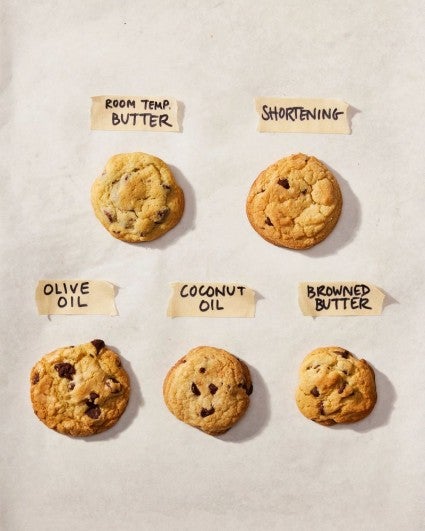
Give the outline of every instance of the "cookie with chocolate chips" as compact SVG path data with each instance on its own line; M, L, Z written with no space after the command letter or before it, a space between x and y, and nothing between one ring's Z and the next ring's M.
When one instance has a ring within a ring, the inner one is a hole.
M109 159L102 174L94 181L91 192L92 205L96 216L104 227L116 238L131 243L146 242L154 240L163 235L175 226L181 219L184 208L184 195L182 190L176 182L168 166L163 161L156 157L145 153L136 152L116 155Z
M168 409L180 420L205 432L212 435L218 435L224 433L236 423L244 414L248 408L253 387L249 370L245 363L226 351L215 347L201 346L191 350L170 369L163 383L163 396Z
M377 398L374 372L371 366L363 359L357 359L354 355L343 348L330 346L315 349L305 357L300 368L299 383L296 393L296 402L301 413L306 417L320 424L329 426L338 423L350 423L358 421L366 417L374 408Z
M89 436L109 429L116 423L126 408L130 393L130 383L128 375L122 366L119 356L105 345L104 341L96 339L89 343L60 348L42 357L32 369L30 377L30 395L35 414L46 426L63 434L74 436Z
M267 241L275 245L295 249L307 249L317 244L326 238L334 228L339 218L342 208L342 197L339 185L336 179L326 166L314 157L299 153L282 159L263 170L252 185L247 198L246 210L249 221L256 232Z

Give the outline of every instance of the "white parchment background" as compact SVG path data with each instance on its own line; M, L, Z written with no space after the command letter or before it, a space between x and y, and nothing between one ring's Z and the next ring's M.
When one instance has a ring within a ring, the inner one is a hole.
M5 1L1 8L1 280L1 497L0 528L6 530L248 530L402 530L424 529L424 368L423 328L424 228L424 4L419 1L204 1ZM88 439L71 439L49 430L34 416L29 399L29 371L38 358L57 347L100 338L119 351L134 383L131 402L123 418L110 432ZM304 253L270 246L251 229L244 214L245 199L252 181L262 169L283 156L297 152L315 155L334 170L343 190L344 210L337 228L325 242ZM172 167L186 194L187 207L180 225L160 240L137 247L114 240L94 218L88 194L92 183L111 154L139 150L159 156ZM177 421L163 405L161 383L170 365L192 347L202 344L222 347L244 359L252 369L255 389L247 416L225 436L212 438ZM376 368L379 402L370 417L355 425L328 429L308 421L298 413L293 398L299 363L312 348L335 344L366 358ZM329 97L346 100L352 107L352 135L258 134L253 97L258 96ZM182 102L183 133L128 133L89 131L90 96L100 94L170 95ZM205 281L241 282L259 292L255 319L167 319L166 310L171 281ZM311 319L303 317L297 305L297 283L306 280L366 280L387 292L387 303L381 317ZM107 280L118 285L118 317L37 316L34 298L35 285L41 278L82 278Z

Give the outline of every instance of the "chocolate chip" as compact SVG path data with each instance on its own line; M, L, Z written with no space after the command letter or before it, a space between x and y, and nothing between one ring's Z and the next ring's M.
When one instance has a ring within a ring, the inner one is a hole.
M212 383L210 384L208 385L210 386L208 386L211 393L212 394L214 395L217 391L219 389Z
M215 411L214 407L209 408L211 409L202 408L200 413L201 417L205 418L206 417L212 415Z
M86 415L93 419L97 419L99 418L101 414L101 410L99 406L92 406L94 407L89 407L86 412Z
M118 393L121 391L122 387L121 383L115 378L114 377L110 377L105 380L105 385L110 389L112 393Z
M325 411L324 409L323 402L321 402L319 408L320 415L325 415Z
M38 383L39 381L39 373L37 372L35 372L33 377L32 380L32 384L34 385Z
M162 184L162 187L167 190L170 190L171 188L170 186L166 184Z
M93 409L97 407L99 407L95 404L95 400L100 397L99 396L97 393L93 392L91 392L88 399L85 400L85 404L87 405L89 409ZM99 410L99 415L100 413L100 408Z
M164 207L157 211L153 220L155 224L161 223L165 218L169 212L169 208L168 207Z
M95 346L96 350L97 355L105 346L105 344L103 340L99 339L96 339L90 342Z
M304 195L308 194L307 193L307 190L305 189L300 192Z
M289 189L290 187L290 185L288 179L284 178L286 179L280 179L278 180L278 184L282 186L286 189Z
M111 214L107 211L105 210L103 211L105 215L111 223L113 222L113 218Z
M244 382L238 384L238 387L244 389L245 391L248 396L253 393L253 386L251 383L249 387L246 386L248 385Z
M310 394L311 394L316 397L318 397L320 394L317 387L315 385L315 387L311 389Z
M72 364L68 363L59 363L54 365L55 370L56 370L61 378L66 378L70 380L72 380L73 376L75 373L75 368Z
M349 352L346 350L342 351L343 352L339 351L335 351L336 354L341 356L346 359L350 356L350 352Z
M197 396L200 396L201 394L201 393L198 388L194 382L192 382L191 387L192 392Z
M338 391L339 394L342 394L347 385L346 381L345 383L344 381L339 388Z
M71 392L75 387L75 383L71 383L68 385L68 388Z
M268 216L267 218L266 216L265 223L266 224L270 226L273 226L273 224Z
M200 373L205 373L206 371L207 370L203 367L202 366L199 370Z

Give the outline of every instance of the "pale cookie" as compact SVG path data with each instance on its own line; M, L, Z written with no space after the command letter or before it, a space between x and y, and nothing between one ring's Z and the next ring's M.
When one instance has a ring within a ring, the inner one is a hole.
M247 410L250 400L249 396L253 389L249 370L247 366L237 358L224 350L206 346L201 346L193 349L170 369L164 381L163 388L163 396L168 409L180 420L209 434L216 435L224 433L236 423Z
M301 413L308 418L322 425L332 425L336 423L350 423L358 421L369 415L375 405L377 399L374 372L371 366L363 359L358 359L352 354L343 348L330 346L315 349L305 357L300 368L299 381L299 386L296 392L296 402Z
M302 154L296 154L279 160L260 173L252 185L247 199L246 210L249 221L256 232L266 240L275 245L295 249L306 249L319 243L329 235L337 223L342 207L342 197L339 185L335 178L325 165L315 158Z
M129 377L123 368L118 354L106 347L102 340L96 339L89 343L57 349L41 358L32 369L30 377L31 387L30 393L34 412L45 425L63 434L74 436L89 436L111 428L118 420L126 408L129 399L130 389Z
M104 227L116 238L127 242L134 243L151 241L163 235L175 226L181 219L184 208L184 196L183 192L176 182L169 168L163 161L156 157L148 154L136 152L116 155L109 159L103 172L94 182L91 191L91 198L94 211L97 217Z

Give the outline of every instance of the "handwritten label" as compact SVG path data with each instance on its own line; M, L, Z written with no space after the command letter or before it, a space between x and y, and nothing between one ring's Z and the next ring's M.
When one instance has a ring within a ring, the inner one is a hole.
M168 97L164 97L158 98L154 97L132 96L92 96L91 119L91 130L146 131L176 132L180 131L178 120L178 103L174 98Z
M348 104L340 100L328 99L304 99L259 97L255 99L255 104L256 110L259 115L258 132L284 132L291 133L295 132L310 133L327 133L350 134L350 128L347 114Z
M167 316L172 317L254 317L255 313L255 291L242 285L234 284L206 283L172 283L172 294L168 305Z
M84 280L42 280L38 282L35 296L39 315L71 314L78 315L88 315L92 314L105 315L117 315L114 299L114 295L115 289L113 284L104 281Z
M358 282L338 282L330 283L307 282L299 284L299 305L303 314L307 316L338 316L377 315L381 314L383 302L385 295L376 287L370 284Z

